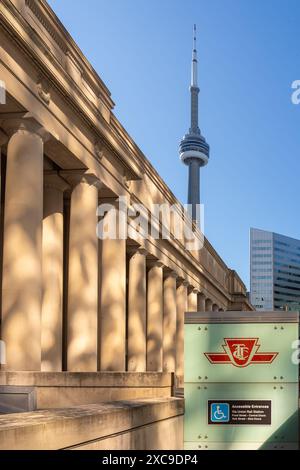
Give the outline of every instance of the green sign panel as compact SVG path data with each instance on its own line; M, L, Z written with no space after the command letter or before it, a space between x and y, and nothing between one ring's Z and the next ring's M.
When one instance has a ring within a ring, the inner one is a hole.
M297 342L299 335L298 314L289 312L211 312L207 313L186 313L185 322L185 449L281 449L298 448L298 381Z

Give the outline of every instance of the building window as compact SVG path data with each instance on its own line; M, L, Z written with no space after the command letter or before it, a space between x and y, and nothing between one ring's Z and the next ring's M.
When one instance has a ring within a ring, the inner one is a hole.
M268 247L264 246L260 246L256 247L253 247L252 250L255 251L270 251L271 249L271 247L267 246Z

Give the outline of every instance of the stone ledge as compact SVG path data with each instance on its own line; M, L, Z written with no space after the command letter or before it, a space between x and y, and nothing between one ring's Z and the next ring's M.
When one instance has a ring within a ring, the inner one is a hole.
M158 373L152 372L140 373L118 372L16 372L2 371L0 374L0 386L5 386L32 387L36 390L37 404L37 409L43 409L66 408L81 405L94 404L112 401L146 399L163 398L170 397L172 394L174 375L170 373Z
M140 427L184 415L184 400L176 398L169 398L165 399L156 399L112 402L93 405L85 405L64 409L42 410L25 413L18 413L0 416L0 450L15 450L30 449L41 450L62 449L81 445L93 441L107 438L118 433L130 432Z
M25 386L48 387L116 387L131 387L138 388L151 387L155 388L160 387L171 387L173 384L173 374L169 373L147 372L140 373L136 372L20 372L0 371L0 385L14 385Z

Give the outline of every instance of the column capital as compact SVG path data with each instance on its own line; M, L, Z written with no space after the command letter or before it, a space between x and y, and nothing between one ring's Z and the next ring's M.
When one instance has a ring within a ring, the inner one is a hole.
M168 268L167 268L165 272L165 276L166 278L171 277L175 279L179 278L178 277L178 274L174 271Z
M149 268L157 267L161 268L165 265L159 260L149 260L148 264Z
M178 275L177 278L177 284L178 288L180 286L188 287L189 284L187 280Z
M199 289L196 288L190 285L189 288L189 292L192 293L197 294L199 293Z
M199 292L198 296L199 294L199 298L200 296L202 299L206 299L206 297L204 293L203 292Z
M72 170L63 170L59 171L59 175L69 183L71 187L75 188L74 187L81 183L86 184L90 186L94 186L99 189L102 187L102 184L98 177L92 172L88 170L84 169L74 169Z
M70 188L70 186L64 179L60 177L57 171L55 171L49 170L51 171L46 171L44 174L44 187L47 188L51 188L59 190L63 192Z
M46 130L44 126L40 123L34 114L28 112L22 115L18 113L13 114L11 118L6 117L1 123L1 126L9 137L12 137L15 133L32 134L39 136L44 142L48 141L51 137L50 133Z
M128 255L129 254L133 256L133 255L138 254L146 256L148 253L146 249L141 246L137 246L131 245L127 248Z

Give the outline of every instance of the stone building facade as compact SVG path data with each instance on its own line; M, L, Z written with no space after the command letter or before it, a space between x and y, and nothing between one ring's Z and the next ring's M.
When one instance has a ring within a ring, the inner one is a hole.
M183 320L185 311L214 310L251 310L244 285L235 271L229 269L206 239L201 250L187 250L184 241L174 237L175 225L171 223L169 239L149 236L99 239L96 232L98 205L105 203L115 206L121 197L127 205L140 204L150 213L153 205L166 203L176 206L182 223L186 224L180 204L144 155L113 114L114 105L109 91L48 5L44 0L2 0L0 4L0 79L5 83L6 101L0 105L1 193L1 340L6 344L6 364L1 366L0 386L32 387L37 393L37 407L41 409L70 406L86 406L97 403L122 399L137 400L148 399L147 406L158 407L165 419L175 419L178 427L182 413L181 399L172 398L172 376L176 377L176 384L181 386L183 373ZM129 444L125 432L122 446L141 446L149 444ZM66 442L66 447L89 440L85 438ZM161 219L153 217L159 233L163 230ZM100 417L98 408L89 411ZM201 238L201 234L195 226L196 237ZM156 427L155 420L145 424Z

